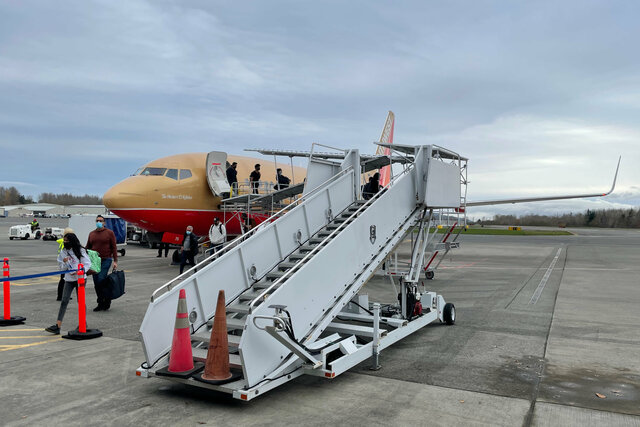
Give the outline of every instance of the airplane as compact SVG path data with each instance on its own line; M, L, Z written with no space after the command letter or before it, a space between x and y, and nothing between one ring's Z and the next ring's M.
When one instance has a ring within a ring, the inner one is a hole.
M153 160L142 166L131 176L111 187L103 196L104 205L114 214L147 231L148 242L155 243L162 241L180 244L185 228L190 225L194 227L194 233L199 236L206 236L215 216L225 223L229 235L242 234L240 213L224 212L219 208L225 194L236 195L229 186L226 176L227 165L237 161L238 191L241 194L249 192L248 178L255 164L261 164L261 194L272 191L276 176L276 165L263 159L232 155L227 158L227 153L214 151L209 153L188 153L174 155ZM306 175L304 168L282 164L283 174L288 175L293 184L302 182ZM256 225L268 218L266 213L249 213L249 220Z

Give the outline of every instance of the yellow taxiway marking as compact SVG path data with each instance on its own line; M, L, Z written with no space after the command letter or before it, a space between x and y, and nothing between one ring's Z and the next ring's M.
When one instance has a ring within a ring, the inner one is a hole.
M27 286L40 285L47 284L58 283L59 279L59 276L55 276L54 280L50 277L37 278L30 280L27 282L18 281L16 282L11 282L11 286Z
M26 329L23 328L19 329L0 329L0 332L5 332L22 331L41 331L44 329L40 328L30 328Z
M50 339L28 344L6 345L0 345L0 352L19 349L34 346L43 344L63 339L60 337L56 337L51 339Z
M10 339L27 338L38 338L49 337L49 335L35 335L33 336L12 336L0 337L0 339Z

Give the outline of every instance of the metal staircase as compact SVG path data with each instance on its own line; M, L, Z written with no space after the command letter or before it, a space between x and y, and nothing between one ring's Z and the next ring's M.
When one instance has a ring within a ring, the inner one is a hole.
M358 345L354 335L361 334L376 341L383 338L388 331L379 329L371 316L372 327L343 325L335 320L357 296L358 292L390 254L416 225L424 222L425 215L435 207L456 206L460 201L459 156L449 155L448 160L458 160L457 170L441 160L443 149L439 149L436 160L432 146L412 147L404 146L405 152L415 160L369 201L360 199L360 158L357 150L346 151L341 164L316 165L308 170L308 182L317 182L330 171L339 171L314 189L306 192L297 204L275 220L261 225L250 237L195 271L191 270L155 292L140 329L148 367L142 369L147 375L166 364L172 336L178 290L186 289L195 359L205 360L218 290L224 289L227 298L226 315L231 367L241 373L241 379L222 385L209 385L186 379L175 380L232 393L237 397L246 400L309 370L336 375L327 361L328 348L339 349L347 360L357 362L371 355L371 350ZM392 336L394 341L438 318L442 320L443 298L428 293L431 312L418 321L386 320L387 324L400 328L411 326ZM455 186L443 181L449 176L456 176ZM444 172L431 175L432 171L444 167ZM407 282L416 282L415 278L407 277ZM420 262L412 270L420 271Z

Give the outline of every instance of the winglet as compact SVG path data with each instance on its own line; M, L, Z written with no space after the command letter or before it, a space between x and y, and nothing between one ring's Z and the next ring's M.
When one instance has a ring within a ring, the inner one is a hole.
M614 191L618 173L621 159L621 155L619 158L619 159L614 177L613 183L611 188L609 191L609 192L603 194L603 196L609 195L610 194Z

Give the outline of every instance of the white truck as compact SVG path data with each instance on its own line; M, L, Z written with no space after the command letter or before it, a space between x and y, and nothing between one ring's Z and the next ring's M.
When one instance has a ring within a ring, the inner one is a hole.
M15 225L10 227L8 235L10 240L19 239L26 240L32 237L39 240L42 235L42 231L37 227L33 232L30 225Z

